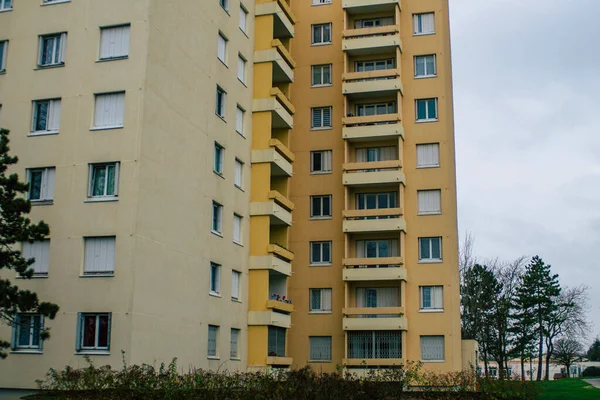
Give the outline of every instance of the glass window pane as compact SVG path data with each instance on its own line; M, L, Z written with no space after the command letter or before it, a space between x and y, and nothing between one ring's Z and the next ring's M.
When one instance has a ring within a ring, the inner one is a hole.
M377 195L375 194L367 194L366 197L366 202L367 206L366 209L376 209L377 207Z
M422 307L425 308L431 308L431 287L423 287L422 290L422 303L423 301Z
M320 310L321 308L321 301L320 303L321 298L321 294L320 290L314 289L312 290L311 291L311 310Z
M311 263L319 263L321 260L320 252L321 248L320 243L313 242L311 245Z
M427 259L431 258L430 247L430 240L427 238L421 238L420 241L420 245L421 259Z
M417 76L421 76L425 75L425 58L423 57L417 57L416 59L415 68L416 70L415 75Z
M431 257L435 259L441 259L441 242L440 238L432 238L431 241L432 252Z
M108 347L108 343L109 321L109 317L106 315L104 315L99 317L99 325L98 330L99 328L98 337L98 347Z
M422 120L427 118L427 106L426 101L422 100L418 100L417 103L417 118L418 120Z
M112 196L115 195L115 181L116 169L115 165L111 165L107 167L108 173L107 186L106 191L106 195Z
M377 195L377 208L381 209L390 208L389 199L389 195L386 193L382 193Z
M312 197L312 215L315 216L321 216L322 214L321 202L321 198L319 197Z
M40 345L41 322L41 316L35 315L37 316L32 316L32 346L39 347Z
M84 315L83 328L84 329L83 336L83 347L95 347L96 343L95 341L96 337L96 315Z
M381 257L390 257L390 244L389 240L381 240L378 242L379 246L378 256Z
M366 241L365 244L365 252L366 258L376 258L377 256L377 242L375 241Z
M327 196L323 198L322 209L323 216L331 216L331 198L328 196Z
M93 166L92 183L92 196L103 196L104 194L106 175L106 170L105 166Z
M313 171L322 171L322 153L318 152L313 152Z
M428 118L431 119L436 119L437 117L436 102L434 99L430 99L428 102Z
M323 262L326 263L330 263L331 261L330 247L330 243L328 242L324 242L322 245L323 258Z
M365 194L358 194L357 198L358 206L357 208L361 210L364 209L366 209L365 204Z
M331 75L330 66L326 66L324 67L323 68L323 84L330 84L331 82Z
M41 199L41 193L42 181L43 171L31 171L30 186L30 200L37 200Z
M313 85L318 85L322 83L321 80L321 67L315 66L313 68Z
M48 111L49 103L47 102L37 102L36 105L36 124L34 128L35 131L42 131L47 130Z
M327 24L323 26L323 42L327 43L330 42L331 42L331 25L329 24Z
M27 315L21 315L20 317L19 333L17 346L21 346L25 347L30 345L31 320L31 316Z
M426 71L427 75L433 75L436 73L435 68L435 57L433 56L429 56L427 57L426 58Z

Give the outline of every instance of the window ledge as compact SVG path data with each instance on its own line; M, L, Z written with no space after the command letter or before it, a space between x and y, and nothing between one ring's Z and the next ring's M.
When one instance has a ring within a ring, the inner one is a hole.
M5 75L6 73L6 69L2 69L4 70L0 70L0 75Z
M310 217L309 220L316 220L314 221L323 220L332 220L332 216L325 216L321 217Z
M327 3L321 3L315 4L311 4L311 6L320 6L331 5L332 3L333 2L329 2Z
M416 120L415 123L420 124L424 123L428 123L439 122L439 119L426 119L422 120Z
M421 264L439 264L443 262L443 260L437 260L433 259L435 260L419 260L418 263Z
M237 245L241 247L244 247L242 243L237 241L233 240L233 242L236 246Z
M122 129L125 127L122 125L118 126L114 126L98 127L94 127L90 128L90 131L94 131L111 130Z
M225 178L222 172L220 172L213 170L213 173L220 177L220 178L225 179Z
M415 76L414 79L426 79L437 78L437 75L424 75L420 76Z
M83 350L81 351L73 353L76 355L87 356L85 355L102 356L109 356L111 355L110 351L98 350Z
M442 313L445 311L442 309L420 309L419 313Z
M318 131L327 130L331 130L334 128L331 126L327 127L314 127L309 130L314 131Z
M427 212L425 213L419 213L416 215L421 216L433 216L442 215L442 212Z
M332 263L311 263L310 262L309 267L327 267L332 266Z
M208 356L207 359L210 360L220 360L220 357L212 356Z
M332 311L309 311L309 314L313 314L317 315L324 314L332 314Z
M243 81L238 78L238 80L244 87L248 88L247 84Z
M243 302L238 299L232 298L231 300L236 303L243 304L241 303Z
M115 276L114 272L108 272L104 273L85 273L80 275L79 277L82 278L112 278Z
M222 298L221 294L211 291L210 290L209 295L213 297Z
M34 67L34 71L41 70L51 69L56 68L60 68L65 67L65 63L63 62L64 63L45 65L38 65L35 69Z
M439 163L438 165L423 166L419 166L415 167L418 169L422 169L439 168L440 167Z
M43 6L48 6L58 4L69 3L72 1L70 0L61 0L59 1L45 2L40 5Z
M245 192L245 190L241 187L237 185L234 184L234 186L238 189L243 192Z
M236 131L242 138L246 139L246 137L243 132L240 132L236 130Z
M239 29L248 39L249 37L246 31L244 31L240 26Z
M122 56L107 58L100 59L96 60L96 63L110 62L111 61L125 60L129 58L128 54L127 56Z
M9 12L13 11L13 8L9 8L5 9L0 9L0 13Z
M215 115L224 122L227 123L227 122L224 116L219 115L216 111L215 114Z
M313 171L309 174L312 175L323 175L332 174L332 171Z
M16 349L11 351L10 350L10 354L23 354L38 355L42 355L43 353L43 351L42 350L38 350L30 349L32 350L26 349Z
M26 136L30 137L41 136L55 135L59 134L59 131L37 131L33 132L31 132Z
M25 279L29 280L38 279L48 279L49 277L50 276L46 273L47 274L35 274L30 278L25 278L27 277L17 275L16 278L17 279Z
M241 361L241 358L237 357L233 357L229 359L232 361Z
M223 238L223 237L222 233L216 232L218 231L211 230L211 233L221 238Z
M218 57L217 57L220 62L228 69L229 69L229 68L225 61L222 60Z
M435 35L435 32L428 32L424 33L413 33L413 36L422 36Z
M321 46L330 45L333 43L331 42L324 42L322 43L312 43L311 46Z
M53 200L30 200L31 206L42 206L53 205Z
M85 200L84 199L84 203L88 203L107 202L115 202L119 200L119 198L117 197L99 197L97 198L89 198Z

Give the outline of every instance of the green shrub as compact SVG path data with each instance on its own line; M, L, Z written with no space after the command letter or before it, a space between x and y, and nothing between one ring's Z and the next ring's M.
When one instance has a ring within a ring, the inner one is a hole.
M587 367L582 373L582 376L585 377L600 377L600 367L593 366L589 366L591 367Z

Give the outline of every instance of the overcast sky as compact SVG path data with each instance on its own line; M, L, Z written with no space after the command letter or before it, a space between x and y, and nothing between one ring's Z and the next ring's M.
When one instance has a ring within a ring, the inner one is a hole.
M600 0L450 0L456 125L459 225L461 236L468 230L475 236L475 254L481 258L514 259L521 255L540 255L560 276L561 284L569 286L585 284L591 286L590 319L595 323L594 335L600 333L600 86L600 25L597 20L600 13Z

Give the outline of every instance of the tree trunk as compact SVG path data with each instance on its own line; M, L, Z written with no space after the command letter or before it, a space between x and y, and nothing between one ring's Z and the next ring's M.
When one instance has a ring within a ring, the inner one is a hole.
M537 376L537 380L540 381L542 380L543 362L543 331L541 325L540 328L540 335L538 347L538 365Z
M521 363L521 377L522 381L525 381L525 362L523 354L522 354L520 359Z
M570 368L571 364L565 364L566 370L567 378L570 378Z
M550 370L551 354L550 349L547 350L546 359L546 365L545 376L545 380L549 380Z

